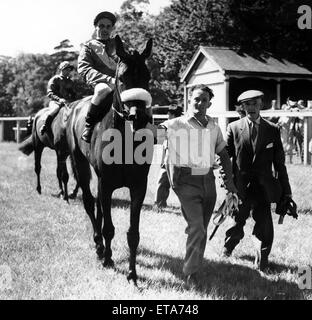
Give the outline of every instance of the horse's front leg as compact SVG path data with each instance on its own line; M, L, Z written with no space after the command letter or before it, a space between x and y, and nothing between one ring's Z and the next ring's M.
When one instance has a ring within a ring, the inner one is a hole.
M106 190L103 185L102 179L99 179L98 190L98 196L99 204L102 210L104 222L102 232L103 236L105 240L104 259L103 264L104 267L114 267L114 262L111 257L112 257L111 242L114 237L115 233L115 229L112 221L111 212L111 204L112 190ZM98 225L99 227L99 221L97 221Z
M139 244L140 236L139 232L140 214L142 206L145 196L146 192L146 188L147 182L141 184L143 185L130 188L131 204L130 221L130 225L129 229L127 233L127 237L128 245L130 250L129 265L129 273L127 277L128 281L133 281L136 286L137 284L136 262L137 250Z
M71 194L68 195L69 199L76 199L79 189L79 184L80 183L76 182L76 185L74 189Z
M59 182L60 190L60 194L63 195L63 199L68 202L69 198L68 197L68 186L67 188L69 177L67 169L66 161L67 155L61 151L57 151L57 175Z

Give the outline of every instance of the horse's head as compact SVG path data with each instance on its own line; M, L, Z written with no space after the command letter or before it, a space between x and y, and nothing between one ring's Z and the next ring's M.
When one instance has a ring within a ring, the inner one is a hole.
M151 105L152 99L148 90L149 88L150 73L145 62L150 55L152 50L152 40L150 39L147 43L145 48L142 53L135 51L130 53L126 52L119 36L115 36L116 48L116 53L120 60L117 67L116 78L116 93L119 95L123 110L122 110L125 115L126 119L133 122L133 129L136 130L143 128L151 117Z

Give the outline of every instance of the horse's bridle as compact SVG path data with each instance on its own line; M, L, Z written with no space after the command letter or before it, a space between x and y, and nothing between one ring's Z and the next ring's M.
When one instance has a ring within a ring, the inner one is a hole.
M115 77L115 98L117 99L118 107L116 105L114 101L112 108L115 113L121 118L125 121L133 121L137 116L137 105L127 105L127 102L133 101L137 101L145 102L145 108L147 104L150 107L152 100L152 98L149 92L142 88L133 88L125 90L121 92L120 89L121 86L119 78L119 70L121 59L119 58L116 68Z

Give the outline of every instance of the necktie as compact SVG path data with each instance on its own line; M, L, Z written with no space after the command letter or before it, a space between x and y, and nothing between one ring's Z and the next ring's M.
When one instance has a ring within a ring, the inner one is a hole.
M252 122L251 138L252 142L254 142L257 136L257 130L255 122Z

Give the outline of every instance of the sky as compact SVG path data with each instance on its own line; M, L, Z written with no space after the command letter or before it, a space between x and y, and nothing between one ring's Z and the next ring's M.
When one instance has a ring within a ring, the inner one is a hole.
M0 55L15 56L20 52L31 53L52 53L54 47L58 45L62 40L69 39L76 50L79 50L79 45L90 38L93 30L93 22L94 18L99 12L104 11L118 12L124 0L0 0ZM170 4L170 0L150 0L150 13L157 14L164 7Z

